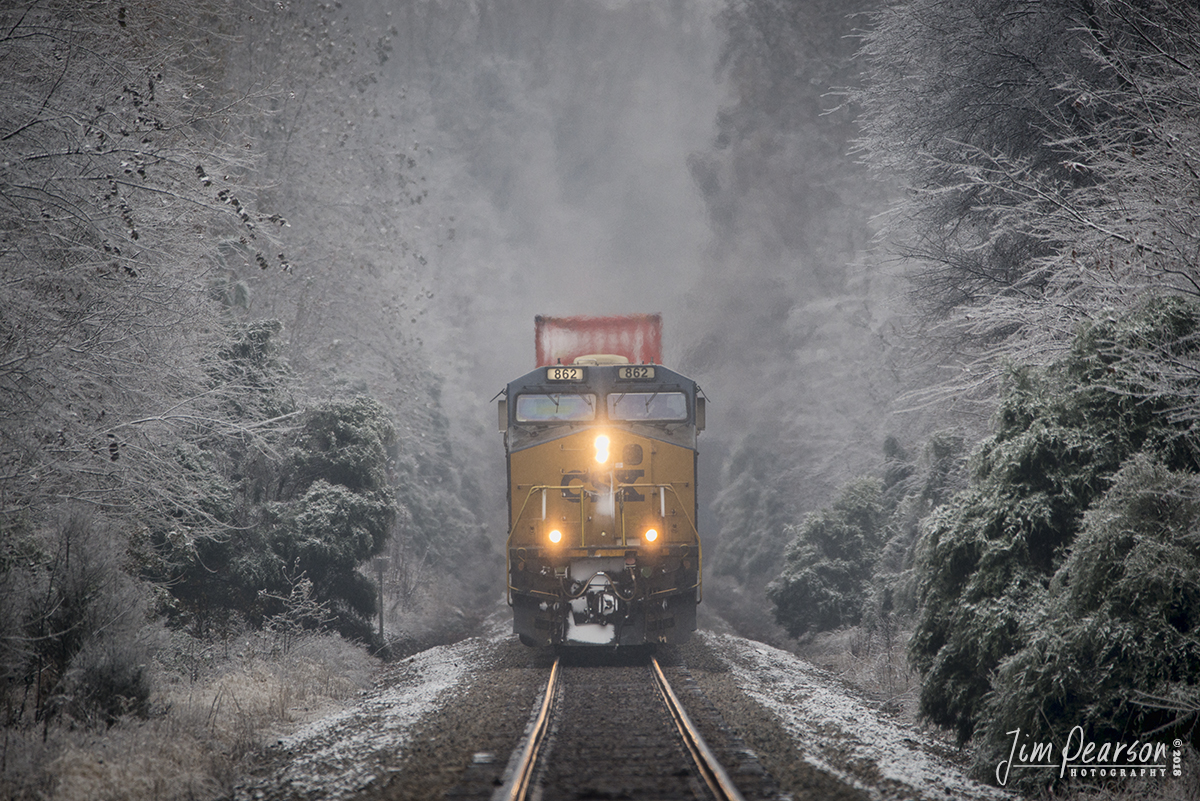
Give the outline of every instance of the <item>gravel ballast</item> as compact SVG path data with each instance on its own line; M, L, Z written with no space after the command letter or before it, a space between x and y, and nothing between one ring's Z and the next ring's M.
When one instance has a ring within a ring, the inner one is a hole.
M498 786L543 687L553 655L550 651L525 648L511 635L498 633L424 651L383 670L377 687L349 709L301 728L271 748L263 778L237 789L236 801L303 801L309 799L467 799L483 797L488 786ZM1010 798L1003 791L970 781L932 738L882 712L831 676L786 652L743 638L700 632L685 646L659 648L659 659L686 706L724 762L745 773L766 771L763 785L795 799L820 798L834 801L984 799Z

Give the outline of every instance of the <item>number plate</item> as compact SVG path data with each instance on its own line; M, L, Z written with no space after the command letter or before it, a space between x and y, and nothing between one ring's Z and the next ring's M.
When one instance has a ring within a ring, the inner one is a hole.
M584 380L584 368L579 366L552 366L547 368L547 372L546 377L548 381L559 381L580 382Z
M653 380L655 376L655 370L654 366L638 365L636 366L623 366L618 368L617 378L620 380Z

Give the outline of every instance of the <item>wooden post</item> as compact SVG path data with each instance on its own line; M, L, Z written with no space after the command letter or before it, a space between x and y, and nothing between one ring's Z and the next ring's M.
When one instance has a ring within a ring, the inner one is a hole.
M384 606L383 579L384 571L390 558L386 556L379 556L374 558L374 565L376 569L378 592L378 629L381 647L384 640Z

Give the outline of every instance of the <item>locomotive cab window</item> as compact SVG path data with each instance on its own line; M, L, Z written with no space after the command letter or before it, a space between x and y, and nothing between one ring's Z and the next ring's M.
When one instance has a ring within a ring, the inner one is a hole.
M596 396L591 394L553 393L555 394L522 394L517 397L516 408L516 422L570 422L594 420L596 415Z
M611 420L663 422L681 422L688 420L688 407L686 395L681 392L629 392L608 395L608 415Z

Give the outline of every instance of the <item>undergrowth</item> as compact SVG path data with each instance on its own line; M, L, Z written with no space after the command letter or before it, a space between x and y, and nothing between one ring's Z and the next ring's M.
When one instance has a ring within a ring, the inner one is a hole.
M905 722L919 726L948 749L954 748L953 736L944 731L919 720L920 677L910 666L906 655L912 632L908 629L892 633L863 625L808 636L790 644L793 651L812 664L832 673ZM1078 781L1072 784L1014 794L1014 799L1027 798L1036 801L1193 801L1200 798L1200 755L1193 749L1185 747L1181 775L1133 780L1125 786L1088 785ZM968 745L959 750L960 760L965 766L971 759L972 746Z
M363 649L333 634L310 634L282 649L274 635L251 631L227 640L203 642L178 635L153 666L154 678L150 713L145 719L126 715L107 727L88 726L67 718L45 725L6 727L0 747L0 797L14 800L163 801L167 799L205 800L228 796L255 750L287 729L325 713L349 700L369 684L376 662Z

